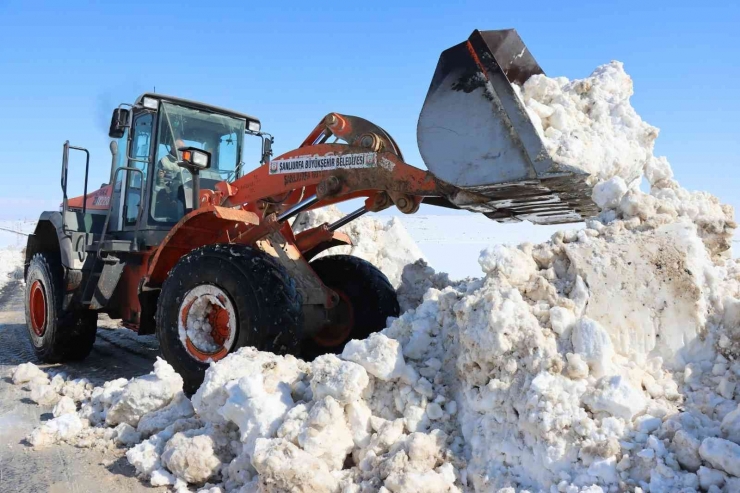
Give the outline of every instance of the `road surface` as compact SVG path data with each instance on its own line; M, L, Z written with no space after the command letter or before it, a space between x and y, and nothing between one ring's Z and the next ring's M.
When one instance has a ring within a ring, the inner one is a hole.
M153 488L139 481L124 456L124 450L109 452L91 449L81 449L66 445L58 445L42 450L34 450L24 439L39 423L51 418L51 408L39 406L29 399L30 392L22 387L13 385L10 379L11 370L18 364L30 361L41 367L52 367L66 372L71 378L86 377L96 385L115 378L124 377L129 378L148 373L159 350L154 336L139 336L125 329L117 329L115 323L109 320L100 320L97 340L91 354L85 361L67 365L43 365L36 358L27 337L23 308L23 282L16 280L8 283L0 292L0 493L43 492L57 493L128 492L162 492L166 488Z

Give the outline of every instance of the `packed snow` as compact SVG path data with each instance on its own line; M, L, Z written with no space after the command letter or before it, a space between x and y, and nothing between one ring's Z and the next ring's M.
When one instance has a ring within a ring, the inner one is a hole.
M0 290L10 281L14 279L23 279L23 271L22 267L23 263L23 257L20 249L13 247L9 247L0 249Z
M0 220L0 291L10 280L23 278L23 249L26 243L27 235L33 232L37 221L18 221Z
M337 230L346 233L352 241L354 245L333 248L324 252L316 257L335 254L346 254L355 256L368 261L377 267L386 275L393 286L397 288L400 284L404 266L415 262L420 259L426 260L422 252L404 227L400 218L396 217L389 218L385 221L374 217L363 216ZM293 228L296 233L326 223L331 223L345 216L335 205L299 214L293 224Z
M310 362L244 348L211 365L192 401L182 394L182 380L160 359L151 374L128 381L121 379L69 395L78 411L58 396L54 418L35 430L28 441L39 448L63 441L85 447L118 442L141 478L154 484L203 492L499 492L740 492L740 361L740 263L730 259L729 244L735 227L732 210L707 193L685 191L673 178L667 159L652 155L657 130L643 122L629 104L633 84L618 62L611 62L579 82L536 76L519 91L555 159L593 174L594 200L604 209L581 230L556 232L548 243L490 247L479 254L482 278L454 282L430 268L394 224L365 219L347 227L356 244L348 249L390 273L405 312L377 335L347 344L341 355L324 355ZM61 392L65 386L28 363L14 372L14 383ZM305 228L335 219L336 210L299 216L296 226ZM652 185L649 194L638 189L642 176ZM47 391L37 391L40 400L51 401Z

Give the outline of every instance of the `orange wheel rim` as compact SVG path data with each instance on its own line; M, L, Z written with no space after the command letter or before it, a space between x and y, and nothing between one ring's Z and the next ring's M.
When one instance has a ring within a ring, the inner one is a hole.
M228 339L231 331L229 323L229 312L225 309L219 306L213 306L211 313L208 316L209 322L212 328L211 335L214 341L218 344L223 345Z
M181 304L178 319L178 326L181 336L181 341L190 356L200 362L218 361L227 355L235 341L236 331L236 319L234 307L226 294L218 287L211 285L202 285L193 289L186 294ZM216 346L220 346L216 349L199 347L187 333L187 329L194 315L201 324L206 323L211 327L208 333ZM193 307L205 300L208 304L210 312L201 316L196 316Z
M339 345L348 340L354 326L354 311L348 296L335 288L331 288L339 296L343 311L340 316L341 321L327 325L310 337L319 345L323 347L334 347Z
M37 280L32 283L29 298L30 316L32 329L37 336L41 337L45 333L46 325L46 315L47 311L46 302L46 298L43 285L40 280Z

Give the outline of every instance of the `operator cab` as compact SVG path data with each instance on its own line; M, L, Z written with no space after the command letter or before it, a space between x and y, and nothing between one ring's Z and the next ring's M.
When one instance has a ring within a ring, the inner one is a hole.
M217 182L232 181L243 174L242 148L245 134L263 138L263 163L266 149L268 160L272 139L261 131L260 121L255 117L201 103L159 94L145 93L138 98L134 105L122 105L113 112L109 136L118 140L116 145L112 144L113 157L110 182L113 186L113 208L110 231L135 230L148 244L147 237L152 236L151 243L156 244L159 231L169 231L170 227L194 208L194 188L214 190ZM202 156L201 150L206 152L205 166L194 166L182 155L186 148ZM200 179L192 179L195 172Z

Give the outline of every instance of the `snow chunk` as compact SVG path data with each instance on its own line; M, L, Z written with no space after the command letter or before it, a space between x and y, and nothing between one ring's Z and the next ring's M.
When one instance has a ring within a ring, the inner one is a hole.
M65 414L47 421L33 431L28 439L31 444L35 447L46 447L66 440L70 440L78 435L86 425L77 414Z
M127 451L126 455L128 462L134 466L138 474L144 477L148 477L155 471L162 468L161 459L161 455L166 444L176 433L200 428L202 424L199 420L191 418L192 419L182 419L173 423L164 430L152 436L148 439L140 443Z
M62 396L59 400L53 409L52 413L55 419L56 418L65 414L76 413L77 409L75 402L71 398L67 396Z
M605 412L613 416L622 418L626 420L630 420L646 408L647 402L643 393L630 385L623 376L617 375L615 376L602 378L597 384L596 389L584 397L585 401L594 412Z
M621 176L615 176L608 180L597 184L593 189L592 198L598 207L602 209L614 209L619 205L628 188L624 180Z
M710 437L704 439L699 449L699 453L702 459L714 467L722 470L732 475L740 477L740 445L720 438L714 438Z
M369 381L366 371L363 367L355 363L341 360L333 354L318 356L311 364L311 370L312 374L310 383L314 399L318 400L329 395L344 405L348 403L358 400Z
M575 352L579 354L588 363L593 375L598 378L610 372L612 360L614 353L613 347L609 335L603 327L597 322L585 317L579 320L573 328L572 335L572 342Z
M94 388L92 383L87 378L81 378L65 381L64 381L61 387L58 391L61 395L69 397L75 402L80 402L90 398ZM58 375L54 377L56 379Z
M189 483L202 484L216 474L222 463L214 452L214 441L209 435L198 435L189 437L182 433L176 433L165 445L161 458L162 462L175 476L183 479Z
M482 251L479 258L479 263L482 269L486 274L491 275L498 274L504 277L514 286L518 286L529 280L532 275L537 271L537 265L530 255L528 255L516 248L509 247L502 245L495 245Z
M161 358L157 358L154 367L154 371L147 375L131 380L113 400L105 418L106 424L114 425L124 422L135 427L144 414L155 411L167 405L177 393L182 391L183 380L168 363Z
M689 471L694 472L698 470L701 465L701 460L699 454L700 441L684 430L679 430L674 435L671 446L677 460L682 467Z
M229 397L218 412L222 416L237 425L241 433L241 441L246 444L246 449L249 453L253 449L255 441L261 437L272 437L280 425L287 411L293 407L294 403L292 399L289 384L282 382L270 388L265 386L263 375L256 374L243 377L236 381L232 381L225 386Z
M721 432L727 440L740 444L740 404L735 409L726 415L721 422Z
M354 444L353 438L345 420L343 407L332 397L327 396L320 400L312 407L297 436L298 444L307 452L313 456L323 460L331 470L341 470L347 454L352 451Z
M150 482L151 486L156 487L161 486L165 486L174 485L176 481L176 477L164 469L158 469L151 473Z
M265 392L274 393L278 391L277 387L286 384L293 390L297 390L310 367L307 364L291 356L277 356L273 354L260 352L251 347L244 347L235 352L228 355L206 371L204 382L192 398L192 404L197 414L206 421L216 424L223 424L227 421L219 412L230 396L225 384L252 375L262 375Z
M31 394L30 396L31 400L43 406L50 406L56 404L60 398L59 394L55 391L53 386L47 383L40 383L35 380L30 383Z
M252 463L259 474L259 482L266 490L285 491L322 492L335 492L338 488L338 482L330 473L325 463L284 439L269 439L261 438L256 441L254 456Z
M180 419L192 417L194 413L193 407L189 399L182 392L178 392L169 404L162 408L146 414L142 416L138 423L136 430L144 436L147 437L164 429L171 424Z
M115 427L115 431L116 435L115 439L116 443L120 444L124 446L133 446L141 441L141 434L137 432L135 428L130 425L126 423L121 423Z
M566 335L573 325L576 319L573 311L567 308L559 306L556 306L551 308L549 312L551 327L558 335Z
M28 362L29 363L24 363L16 367L13 371L11 375L13 383L16 385L27 383L35 379L40 381L44 380L48 380L47 374L32 363Z
M357 363L364 367L368 373L382 380L387 380L398 378L404 370L405 363L399 342L379 333L374 333L364 340L351 340L345 346L341 356L345 360Z
M697 473L700 485L703 490L709 491L711 487L717 487L716 491L723 486L727 478L723 472L718 470L701 466Z

